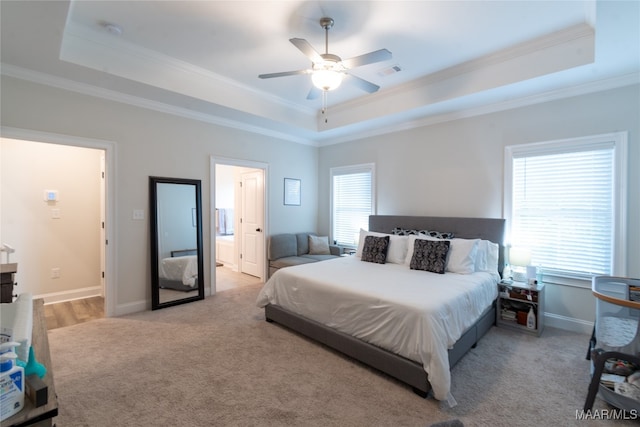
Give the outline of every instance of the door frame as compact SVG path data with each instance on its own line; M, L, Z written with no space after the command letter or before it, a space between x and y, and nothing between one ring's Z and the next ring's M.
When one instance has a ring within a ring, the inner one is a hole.
M241 159L229 158L212 155L210 158L210 208L209 212L210 222L210 246L211 283L209 291L205 290L205 295L215 295L216 291L216 250L215 203L216 199L215 188L216 165L223 165L249 168L262 170L264 175L264 190L263 194L264 212L264 218L263 237L261 242L262 248L262 252L265 256L263 268L260 279L262 281L266 280L268 267L266 260L266 236L268 236L269 199L268 195L269 191L269 166L267 163Z
M87 138L39 131L2 126L0 130L3 137L13 139L94 149L103 150L105 155L105 178L104 182L105 190L104 210L105 222L105 240L111 244L105 244L104 258L105 270L105 287L104 291L105 309L105 317L112 317L117 315L116 303L117 299L116 276L115 236L117 235L116 212L116 148L116 143L112 141Z

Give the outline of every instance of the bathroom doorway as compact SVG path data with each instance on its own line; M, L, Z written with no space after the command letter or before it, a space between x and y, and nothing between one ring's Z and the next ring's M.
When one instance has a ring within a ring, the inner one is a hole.
M237 286L262 282L266 276L266 243L266 187L267 165L249 161L216 158L212 160L212 185L211 234L213 259L212 286L211 293Z
M3 128L2 149L3 201L7 202L2 217L3 241L12 242L16 249L15 259L21 264L30 267L19 270L21 287L18 291L31 293L34 297L43 298L46 304L65 303L96 297L101 300L103 316L115 316L113 249L106 244L114 231L110 224L113 213L114 190L109 184L113 171L113 143L12 128ZM83 259L82 268L78 268L78 259Z

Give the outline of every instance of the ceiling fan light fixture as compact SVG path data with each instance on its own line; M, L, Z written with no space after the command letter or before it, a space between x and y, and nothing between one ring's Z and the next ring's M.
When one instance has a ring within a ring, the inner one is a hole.
M343 77L342 73L333 70L327 69L314 70L311 79L314 86L321 90L325 91L329 91L333 90L337 88L341 85Z

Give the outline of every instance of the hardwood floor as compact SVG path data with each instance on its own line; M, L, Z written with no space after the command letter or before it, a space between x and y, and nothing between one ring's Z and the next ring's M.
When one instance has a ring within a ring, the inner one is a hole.
M236 272L228 267L220 266L216 268L216 292L220 292L226 290L240 287L254 284L261 283L261 279L247 274Z
M104 317L104 298L100 297L87 298L45 305L44 307L47 326L47 330L69 326L87 321Z
M45 305L44 307L47 326L48 330L69 326L87 321L104 317L104 298L100 297L93 297L82 299ZM259 278L245 274L236 272L227 267L216 267L216 288L217 292L228 290L261 282Z

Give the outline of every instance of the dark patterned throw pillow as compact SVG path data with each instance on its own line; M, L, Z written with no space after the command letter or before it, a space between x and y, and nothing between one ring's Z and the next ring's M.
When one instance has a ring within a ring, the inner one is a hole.
M454 233L450 232L441 232L433 230L426 230L406 229L397 227L392 230L392 234L397 235L405 236L410 235L424 235L436 238L443 239L450 239L454 238Z
M361 259L362 261L385 264L390 239L389 236L379 237L370 235L365 237L363 246Z
M439 240L435 241L419 239L416 239L414 245L414 252L410 264L410 269L417 270L422 270L440 274L444 274L445 270L447 254L451 243L447 240Z

